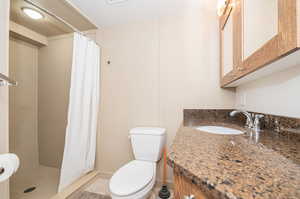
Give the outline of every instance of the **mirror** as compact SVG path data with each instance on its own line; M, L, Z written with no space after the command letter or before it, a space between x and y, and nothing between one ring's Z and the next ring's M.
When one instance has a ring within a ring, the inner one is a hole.
M242 7L244 15L243 16L243 39L244 43L243 56L243 60L247 59L250 56L256 51L267 43L271 39L278 34L278 0L244 0Z
M222 75L224 76L233 70L233 29L233 16L231 13L229 16L222 32L223 40L222 38L223 44L222 43L223 62L223 73Z

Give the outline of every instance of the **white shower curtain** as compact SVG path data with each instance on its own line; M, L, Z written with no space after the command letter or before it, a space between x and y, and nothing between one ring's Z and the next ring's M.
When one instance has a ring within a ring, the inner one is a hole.
M68 123L66 129L65 145L62 165L59 186L59 191L61 191L76 180L84 175L88 172L94 169L96 146L96 136L98 116L99 98L100 58L100 49L95 42L84 36L77 33L74 34L73 51L73 57L70 92L68 116Z

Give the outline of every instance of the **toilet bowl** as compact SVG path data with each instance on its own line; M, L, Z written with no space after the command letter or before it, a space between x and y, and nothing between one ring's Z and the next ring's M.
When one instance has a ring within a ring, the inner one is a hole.
M135 156L135 160L129 162L116 171L110 180L109 184L109 188L112 199L145 199L149 197L154 186L156 179L156 165L157 161L161 158L162 149L164 145L165 139L165 129L161 128L143 127L138 127L140 128L135 128L130 131L130 136L134 154Z
M148 197L155 183L156 168L156 164L154 163L143 161L134 160L128 163L117 171L113 176L110 181L109 187L111 194L112 199L143 199Z

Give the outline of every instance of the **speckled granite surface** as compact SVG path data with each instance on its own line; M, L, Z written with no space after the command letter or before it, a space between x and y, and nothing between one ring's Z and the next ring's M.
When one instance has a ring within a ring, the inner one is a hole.
M225 117L231 110L221 110L220 116L217 110L210 110L207 112L191 111L185 115L184 125L179 129L169 152L168 163L178 172L182 173L210 197L208 198L225 199L300 199L300 139L299 134L283 133L277 133L270 130L266 130L262 132L258 144L250 140L248 134L231 136L227 135L216 135L196 130L193 126L210 124L228 126L235 128L242 129L240 118L232 119L228 119ZM216 114L217 119L212 115ZM198 116L202 114L207 116Z

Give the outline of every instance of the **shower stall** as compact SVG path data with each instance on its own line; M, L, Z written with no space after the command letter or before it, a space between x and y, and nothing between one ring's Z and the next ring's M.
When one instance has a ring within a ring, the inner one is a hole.
M60 169L62 162L65 138L65 130L67 123L68 100L72 57L72 36L68 36L61 38L51 38L47 47L41 47L41 48L13 37L10 38L10 77L19 81L17 87L10 87L9 95L10 101L10 152L17 154L19 156L21 163L19 170L11 179L11 188L12 199L18 199L25 195L30 195L30 198L34 198L27 192L30 192L47 197L55 194L58 185Z
M65 147L66 131L68 124L73 123L70 119L70 91L72 79L74 76L72 69L74 48L74 30L48 13L24 0L11 0L10 38L9 43L9 77L18 81L18 85L9 89L9 127L10 133L9 138L10 152L17 154L21 162L19 170L10 180L10 199L33 199L50 198L57 194L59 185L64 154ZM40 12L44 20L35 21L29 18L22 12L23 8L31 8ZM88 36L95 37L94 33L91 31ZM92 25L89 26L92 30Z

